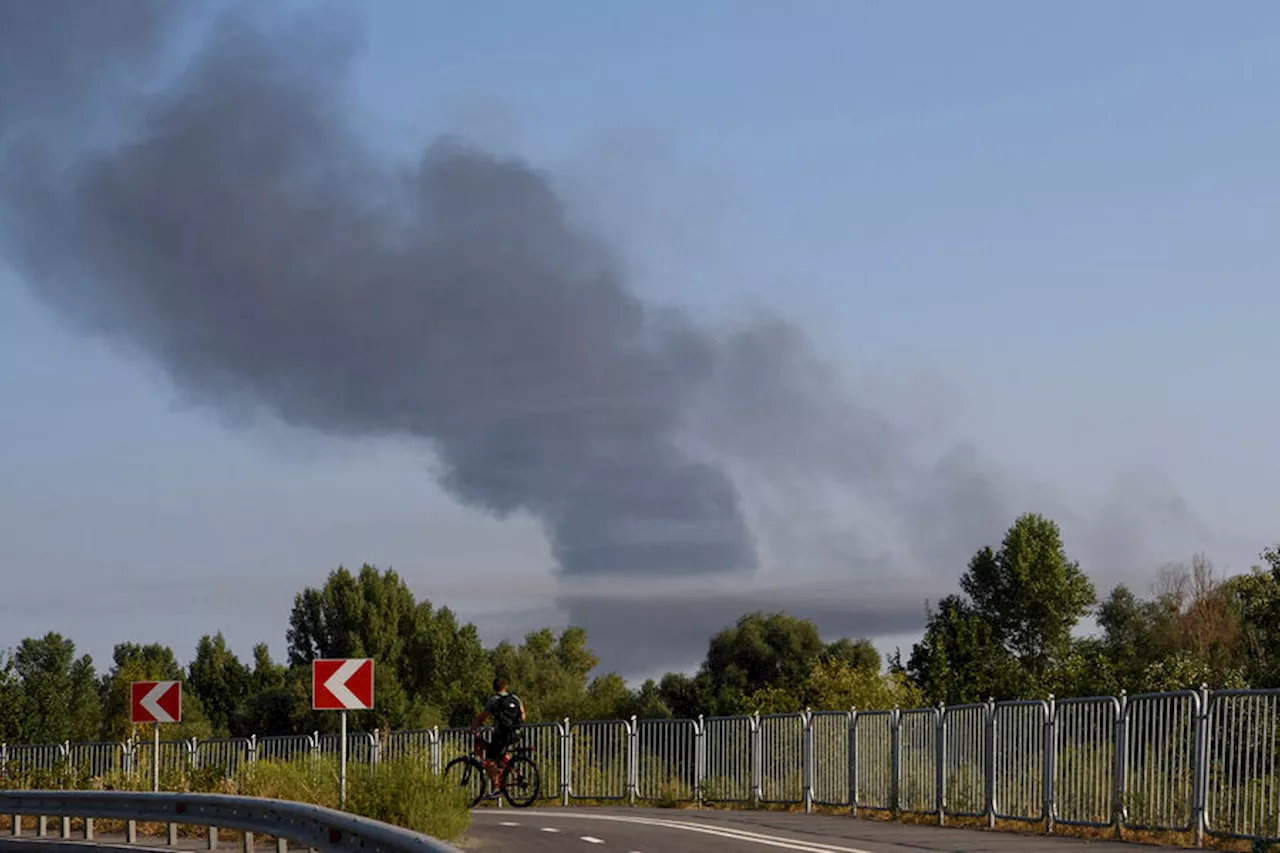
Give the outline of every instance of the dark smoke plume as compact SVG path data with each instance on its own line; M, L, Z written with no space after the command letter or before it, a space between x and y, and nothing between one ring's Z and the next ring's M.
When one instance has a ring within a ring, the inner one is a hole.
M459 141L439 141L405 174L377 164L345 122L341 90L350 46L323 28L294 34L286 48L238 22L227 22L177 83L147 106L143 124L126 145L84 155L60 175L33 149L14 148L5 171L11 254L41 296L90 329L127 341L164 365L182 389L216 405L262 406L291 423L341 435L410 435L430 442L440 462L440 478L457 498L500 514L527 510L545 523L565 574L742 572L755 568L755 551L733 484L721 468L693 457L676 443L689 399L714 366L715 341L676 314L645 307L607 251L573 226L545 177L520 162L496 159Z
M776 544L771 563L802 570L817 564L880 577L909 569L930 588L896 587L898 599L874 604L886 624L898 627L983 544L994 544L1020 505L970 452L927 444L855 399L839 375L818 360L798 328L773 318L725 334L639 300L618 257L572 218L549 178L521 161L499 159L459 139L438 140L409 168L386 164L361 140L344 88L356 47L350 21L320 14L268 36L241 17L226 17L175 80L134 93L105 70L136 71L155 53L174 3L133 0L0 0L0 233L5 257L37 295L83 329L111 338L163 366L181 393L220 412L265 412L292 424L336 435L410 437L434 450L438 478L457 499L496 514L527 513L543 522L564 575L645 578L748 574L762 562L756 537ZM577 585L561 603L600 629L593 642L645 643L648 623L622 626L605 594L583 598ZM704 636L729 617L706 598L673 613L702 622ZM77 133L38 135L50 119L80 127ZM834 596L817 609L845 631ZM111 134L94 133L106 103L112 112ZM867 594L850 582L848 601ZM747 599L726 595L730 610Z

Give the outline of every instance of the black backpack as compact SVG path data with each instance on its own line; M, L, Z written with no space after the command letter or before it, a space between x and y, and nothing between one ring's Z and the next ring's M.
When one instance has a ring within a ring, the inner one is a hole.
M497 726L504 729L513 731L519 728L522 723L520 700L513 694L499 695L493 715Z

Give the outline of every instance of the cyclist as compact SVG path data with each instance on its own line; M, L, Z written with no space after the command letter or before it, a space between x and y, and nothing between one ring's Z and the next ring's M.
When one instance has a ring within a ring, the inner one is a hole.
M480 727L488 717L494 720L494 730L486 748L486 770L490 778L491 786L490 798L498 797L499 773L499 761L518 737L520 729L526 718L525 708L519 697L508 691L508 682L499 676L493 683L494 694L489 698L473 722L472 735L477 734Z

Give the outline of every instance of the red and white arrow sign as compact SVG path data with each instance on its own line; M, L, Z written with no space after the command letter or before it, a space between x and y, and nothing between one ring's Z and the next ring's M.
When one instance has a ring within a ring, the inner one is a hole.
M369 710L373 708L373 659L319 659L313 661L313 710Z
M181 721L181 682L176 681L131 682L130 718L132 723L175 723Z

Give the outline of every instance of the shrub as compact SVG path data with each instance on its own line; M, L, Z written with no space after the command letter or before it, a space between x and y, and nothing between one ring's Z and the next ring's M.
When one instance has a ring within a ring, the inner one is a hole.
M462 835L470 825L470 802L465 790L458 786L448 784L445 779L429 770L425 764L408 757L397 757L380 762L376 768L363 764L348 768L348 807L352 812L377 820L397 825L441 839L452 840Z

